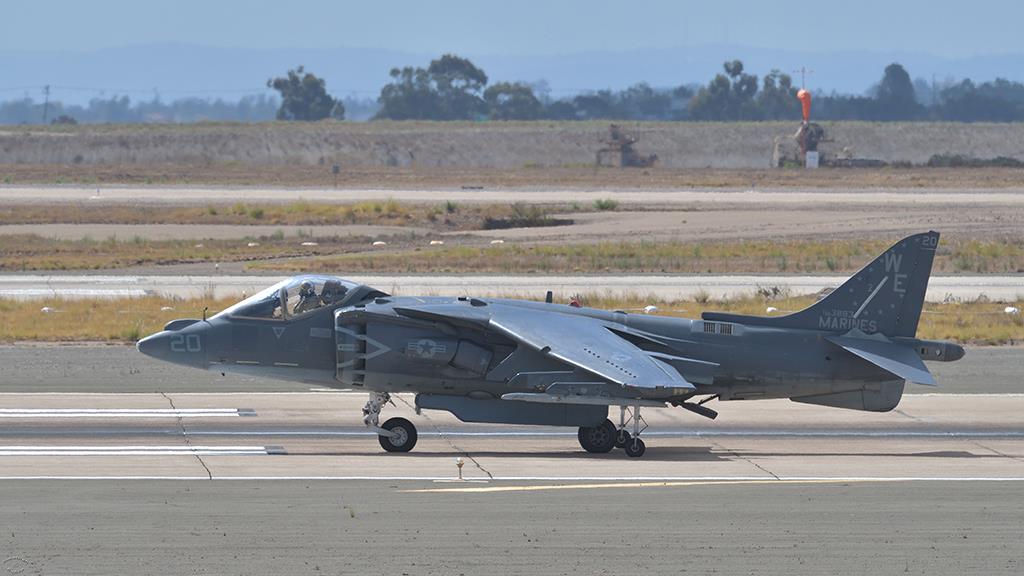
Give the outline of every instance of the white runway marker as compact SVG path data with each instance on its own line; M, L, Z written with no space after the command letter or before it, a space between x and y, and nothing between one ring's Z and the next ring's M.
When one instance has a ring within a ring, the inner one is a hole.
M677 430L644 432L645 437L686 438L695 437L757 437L774 438L783 437L806 438L1018 438L1024 438L1024 430L961 431L955 430L931 430L915 431L893 430L796 430L786 431L753 429L749 430L710 430ZM254 436L337 437L370 438L378 436L375 432L356 430L291 430L254 429L250 430L190 430L190 436ZM420 432L419 437L432 437L531 438L577 438L577 432L549 431L493 431L471 432L441 430Z
M0 419L7 418L185 418L236 417L246 415L255 415L252 410L232 408L168 409L106 409L72 408L6 408L0 410Z
M137 445L131 446L55 446L38 445L34 446L0 446L0 457L8 456L193 456L234 455L266 455L277 452L275 448L263 446L163 446L156 445L152 446Z
M764 476L609 476L510 476L490 478L470 478L474 480L487 480L492 484L503 482L548 482L571 483L575 482L602 483L716 482L725 486L732 485L743 486L737 482L753 481L769 484L780 484L797 482L818 483L898 482L955 483L1024 483L1024 477L974 477L970 476L898 477L852 477L798 476L773 478ZM400 476L390 475L368 476L326 475L262 475L228 476L164 475L20 475L0 476L0 480L139 480L143 481L164 480L258 481L397 481L432 482L453 480L451 476Z

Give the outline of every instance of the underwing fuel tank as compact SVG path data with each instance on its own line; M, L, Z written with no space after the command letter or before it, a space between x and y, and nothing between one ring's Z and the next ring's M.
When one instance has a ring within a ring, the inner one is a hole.
M566 404L546 404L489 398L472 398L464 396L425 394L418 394L415 399L416 407L421 409L444 410L454 415L461 421L526 425L569 426L574 427L599 425L607 416L609 407L598 405Z
M878 412L886 412L895 408L900 402L904 389L904 381L893 381L868 384L857 390L791 398L794 402L856 410Z

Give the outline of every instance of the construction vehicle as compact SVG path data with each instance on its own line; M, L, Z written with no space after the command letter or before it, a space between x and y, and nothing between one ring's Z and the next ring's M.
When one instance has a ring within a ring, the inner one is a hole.
M596 158L596 165L612 167L638 167L642 168L653 166L658 160L657 154L643 155L638 153L633 146L638 141L636 137L626 132L618 124L610 124L609 139L604 142L604 147L597 151Z

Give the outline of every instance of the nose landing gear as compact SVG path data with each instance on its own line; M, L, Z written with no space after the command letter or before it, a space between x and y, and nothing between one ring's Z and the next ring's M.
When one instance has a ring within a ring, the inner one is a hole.
M368 428L377 432L380 445L387 452L410 452L414 447L418 438L415 426L405 418L397 417L389 419L382 425L378 424L381 411L384 405L390 401L390 395L386 393L370 392L368 400L363 409L364 423Z
M387 452L408 452L412 450L417 441L417 432L415 427L409 420L399 417L388 419L381 427L383 430L389 432L389 436L382 434L378 436L379 443Z

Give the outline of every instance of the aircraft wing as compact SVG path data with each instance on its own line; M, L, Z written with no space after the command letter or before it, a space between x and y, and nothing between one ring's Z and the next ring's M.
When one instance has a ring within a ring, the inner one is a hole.
M896 376L918 384L936 386L936 381L914 349L901 345L885 341L844 336L830 336L825 339L842 348Z
M468 324L503 335L518 343L550 356L564 363L619 385L641 389L664 388L695 389L674 367L651 355L612 332L603 321L585 316L488 302L481 306L438 305L408 306L395 309L398 313L409 317L446 322L455 326Z

